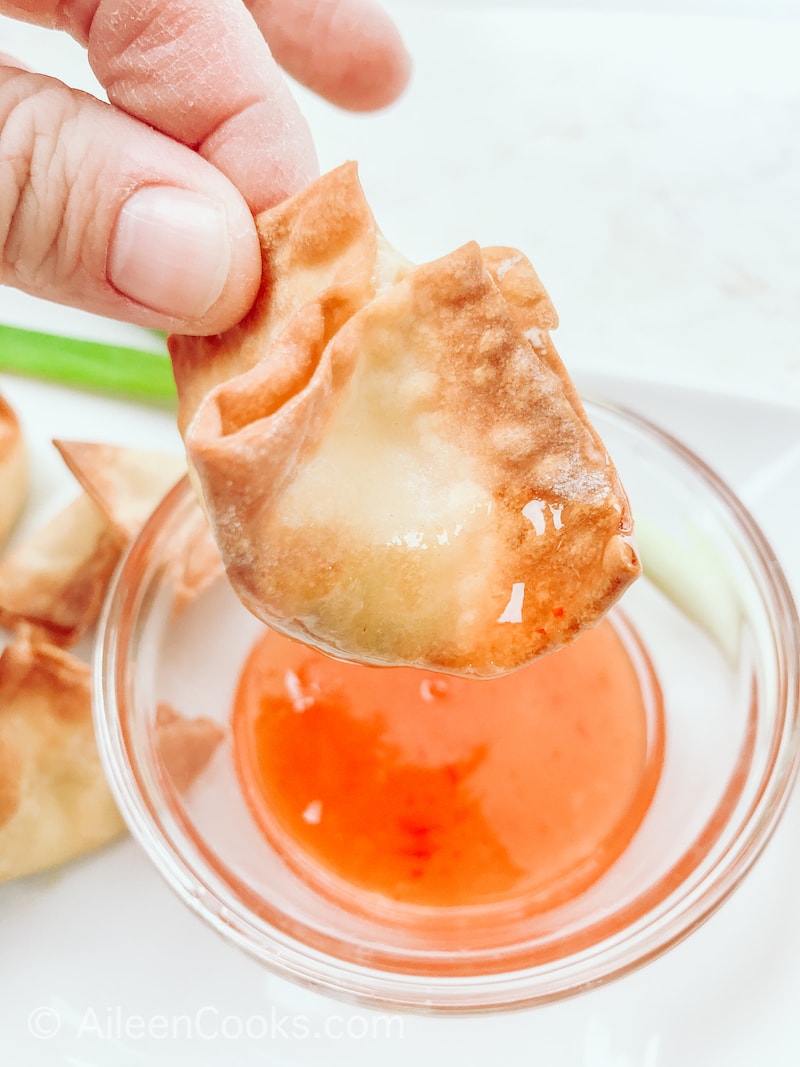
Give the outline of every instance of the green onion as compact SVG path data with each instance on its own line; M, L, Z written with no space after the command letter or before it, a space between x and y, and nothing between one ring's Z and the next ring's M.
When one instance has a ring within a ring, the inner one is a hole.
M137 349L58 336L0 324L0 371L21 375L132 400L160 404L174 403L176 395L170 362L166 355Z

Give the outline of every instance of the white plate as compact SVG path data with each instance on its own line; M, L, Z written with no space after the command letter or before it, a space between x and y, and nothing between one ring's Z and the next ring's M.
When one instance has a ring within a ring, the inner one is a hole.
M700 451L739 490L776 546L795 590L800 590L800 309L796 296L800 267L800 152L796 135L800 100L800 22L613 14L445 9L394 2L416 60L416 82L405 103L378 117L343 116L302 94L325 166L356 157L384 231L402 250L415 257L437 255L468 239L521 245L538 266L561 312L560 349L585 386L650 414ZM221 1064L439 1065L443 1060L525 1067L795 1067L800 1061L800 847L800 801L796 793L771 844L737 893L700 931L645 970L570 1001L510 1016L450 1020L389 1016L337 1003L275 979L230 948L176 901L129 839L57 872L0 887L0 1050L13 1067L63 1063L78 1067L202 1067ZM47 441L52 436L94 438L179 449L168 415L11 378L0 385L22 412L37 461L31 524L66 498L70 485ZM4 49L90 89L79 50L56 38L0 19ZM132 341L138 334L0 291L0 319ZM593 368L619 377L592 379Z

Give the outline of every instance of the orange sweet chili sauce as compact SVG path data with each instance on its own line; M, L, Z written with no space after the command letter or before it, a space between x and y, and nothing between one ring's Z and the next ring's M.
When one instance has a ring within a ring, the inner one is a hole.
M644 696L629 634L607 620L568 647L508 676L479 682L406 668L372 668L336 661L269 630L260 637L244 665L232 714L237 771L252 814L276 848L305 871L405 904L437 908L482 905L525 899L536 911L574 896L602 874L626 847L647 810L658 779L663 751L660 720Z

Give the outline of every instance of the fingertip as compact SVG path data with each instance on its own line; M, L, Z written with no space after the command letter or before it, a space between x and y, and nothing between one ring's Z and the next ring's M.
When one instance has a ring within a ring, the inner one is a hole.
M412 70L412 60L396 27L387 16L377 22L373 22L369 40L356 52L349 57L349 62L342 68L338 84L332 84L326 96L339 106L354 111L375 111L388 106L396 101L408 85Z
M345 109L357 112L370 112L380 110L394 103L402 94L408 85L411 74L411 62L406 53L405 59L395 56L391 56L391 62L380 67L375 73L363 68L351 72L342 84L339 98L332 101Z
M411 60L396 24L374 0L298 0L290 5L270 0L249 0L251 11L269 44L275 59L297 81L340 107L355 111L377 110L394 102L406 86L411 75Z

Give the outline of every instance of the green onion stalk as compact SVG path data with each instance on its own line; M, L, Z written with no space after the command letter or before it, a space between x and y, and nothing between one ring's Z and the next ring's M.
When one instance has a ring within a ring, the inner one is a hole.
M176 396L170 361L166 354L132 348L64 337L0 324L0 371L29 377L134 401L162 405L174 404Z

